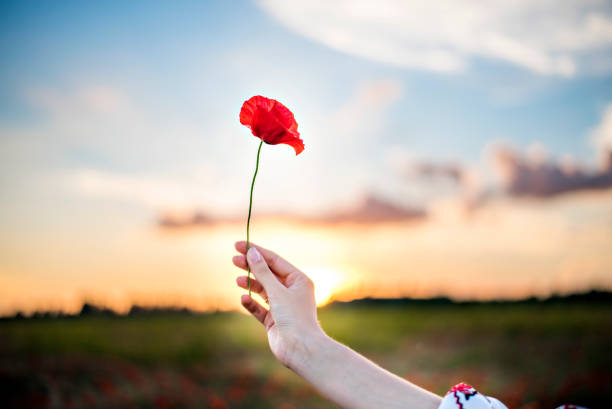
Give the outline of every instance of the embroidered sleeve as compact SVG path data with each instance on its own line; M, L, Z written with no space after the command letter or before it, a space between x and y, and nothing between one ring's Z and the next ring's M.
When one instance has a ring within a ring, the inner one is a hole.
M479 393L472 387L463 383L461 383L451 388L440 404L439 409L508 409L505 405L495 398L488 397Z

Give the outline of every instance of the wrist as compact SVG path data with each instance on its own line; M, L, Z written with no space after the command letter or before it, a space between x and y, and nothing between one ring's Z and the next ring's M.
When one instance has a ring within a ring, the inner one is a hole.
M288 367L299 375L303 376L325 351L333 341L319 326L315 329L303 334L297 339L295 341L293 354L286 364L287 368Z

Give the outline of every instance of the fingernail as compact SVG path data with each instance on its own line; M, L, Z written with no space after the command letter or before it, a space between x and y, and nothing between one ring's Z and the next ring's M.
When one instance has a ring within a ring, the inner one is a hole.
M247 255L249 262L253 263L257 263L261 261L262 260L262 256L261 255L257 249L253 247L252 247L248 250Z

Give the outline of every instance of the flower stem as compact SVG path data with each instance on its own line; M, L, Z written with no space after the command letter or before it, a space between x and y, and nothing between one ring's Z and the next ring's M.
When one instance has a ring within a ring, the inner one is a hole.
M258 172L259 164L260 153L263 143L263 138L261 142L260 142L257 154L256 166L251 185L250 193L249 208L247 222L247 232L246 249L248 253L250 243L250 238L249 231L251 215L252 210L253 192L256 177ZM248 283L249 297L251 294L251 282L250 275L251 271L247 261L248 273L247 279Z

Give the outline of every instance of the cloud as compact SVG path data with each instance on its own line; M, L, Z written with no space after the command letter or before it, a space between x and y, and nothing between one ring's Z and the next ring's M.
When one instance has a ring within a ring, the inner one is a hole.
M397 175L419 191L425 202L426 207L430 207L433 202L440 198L459 197L468 208L476 208L499 195L545 198L576 191L612 188L612 102L604 108L600 122L589 132L589 138L596 148L600 163L598 168L579 162L569 155L556 159L549 157L546 147L538 143L533 144L524 153L506 143L497 143L490 146L484 151L489 163L479 167L471 166L451 161L436 161L415 158L400 148L396 148L389 152L387 160Z
M364 136L371 138L372 134L379 132L384 128L389 107L401 97L403 93L403 89L402 85L399 81L391 79L379 79L365 82L359 85L353 95L340 109L331 116L330 121L336 132L346 136L351 139L355 139L355 135ZM367 118L367 121L361 121L360 118Z
M413 202L419 203L428 208L434 202L451 198L461 198L469 202L481 194L482 186L482 179L480 170L462 161L449 159L432 159L416 156L400 146L396 146L386 152L385 162L394 174L394 179L398 180L396 190Z
M27 134L38 143L65 156L64 161L86 166L103 164L107 168L162 172L181 167L196 165L202 156L201 152L209 153L207 161L215 159L217 150L222 150L228 139L233 137L231 128L225 125L219 116L211 115L194 116L171 104L160 104L157 99L132 93L117 85L92 82L59 87L31 87L24 91L24 97L35 112L38 120L22 123L19 129L10 129L12 133ZM219 135L215 139L208 135ZM178 162L173 158L182 158Z
M64 87L33 87L27 90L26 98L42 119L15 130L7 130L13 140L21 146L28 142L39 150L45 162L14 160L19 168L57 176L70 193L102 201L141 206L147 211L198 209L217 214L238 214L248 199L248 190L256 147L254 140L245 139L245 132L238 122L222 116L213 118L209 116L195 117L171 110L159 113L157 106L116 86L91 83ZM388 127L389 107L403 95L402 83L390 78L379 78L359 82L346 99L337 101L333 110L320 113L306 110L299 120L304 133L308 135L309 151L294 160L281 148L264 148L260 178L269 182L258 182L256 202L258 209L268 212L288 208L297 213L319 213L332 205L350 200L367 186L378 182L377 162L361 160L380 145L380 136ZM9 155L14 159L16 149L12 147ZM368 117L365 123L355 119ZM49 164L52 152L55 161Z
M420 161L412 164L407 170L409 175L428 179L445 179L457 182L461 181L464 171L463 167L454 163L446 163L426 161Z
M612 19L609 4L603 1L568 0L561 2L549 0L508 2L501 0L490 2L441 0L425 2L402 0L384 0L373 2L366 0L351 0L335 1L259 0L261 7L281 23L303 36L322 43L331 48L353 55L396 66L444 72L455 72L467 68L474 56L504 61L542 75L572 76L579 70L588 70L590 66L602 66L600 61L609 59L609 49L612 44Z
M203 200L202 191L211 186L215 181L216 169L209 165L201 165L181 174L160 176L147 173L126 173L84 168L72 170L64 173L64 179L68 189L82 196L135 204L151 209L169 209L178 210L192 207L194 202L199 202Z
M378 78L363 81L357 84L348 97L335 109L314 121L314 129L311 128L310 138L314 138L313 144L324 153L329 153L339 160L344 159L348 161L347 152L354 153L368 152L379 143L388 127L389 123L390 108L404 95L404 88L400 81L390 78ZM343 157L338 157L341 152Z
M158 220L158 225L163 228L170 229L178 229L200 227L208 227L220 223L234 222L236 220L231 220L214 217L201 211L196 211L186 214L179 214L165 213L160 216Z
M51 88L42 88L30 89L26 94L27 99L35 106L42 108L58 117L74 116L76 114L105 115L107 119L120 114L127 115L133 114L133 108L132 101L121 89L106 85L90 84L72 91L63 93Z
M287 212L283 213L261 213L256 217L266 219L282 219L294 222L316 224L330 225L342 223L368 225L382 223L412 221L424 219L428 216L424 209L401 206L385 199L369 193L361 199L356 206L348 207L338 211L329 211L318 215L310 216ZM189 212L163 212L158 219L158 224L161 228L170 229L205 228L220 224L237 223L245 223L244 216L218 217L200 210Z
M71 172L68 176L68 181L72 188L82 195L142 204L149 207L184 205L189 199L185 198L185 194L180 184L167 178L157 178L150 176L132 175L89 169L81 169Z
M422 219L426 217L426 213L423 209L403 207L377 196L371 195L367 195L362 200L360 204L354 208L328 214L319 218L318 220L327 223L352 223L365 224L391 222L396 222Z
M570 158L566 157L558 163L551 161L540 148L533 149L525 155L511 148L502 146L497 148L493 151L493 159L494 167L500 179L503 191L512 196L549 197L568 192L589 189L602 189L612 187L612 151L608 151L606 164L602 169L592 172L587 171Z
M220 116L208 114L194 116L176 109L171 105L162 105L141 96L131 94L121 87L93 82L62 87L31 87L24 91L24 98L35 112L37 119L11 128L2 126L2 145L7 148L6 156L10 156L11 162L4 161L4 167L19 175L30 174L37 179L56 177L55 183L67 188L68 193L97 199L142 206L147 210L194 208L194 204L205 203L221 211L231 206L238 207L236 195L214 195L219 191L244 191L245 180L252 171L252 164L242 160L252 146L243 142L244 134L233 131L241 125ZM232 146L232 155L227 155L227 146ZM19 157L19 151L23 151L27 161Z
M411 158L405 155L395 155L391 160L397 176L404 180L404 184L418 191L423 206L429 210L449 200L467 210L473 210L496 198L504 196L521 197L550 198L561 194L586 190L598 190L612 188L612 149L607 151L604 144L600 153L603 159L600 167L594 170L567 155L557 160L549 157L544 146L537 144L532 145L525 153L507 144L498 143L490 147L486 153L489 164L480 168L450 161L435 161Z

